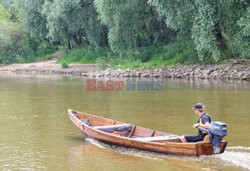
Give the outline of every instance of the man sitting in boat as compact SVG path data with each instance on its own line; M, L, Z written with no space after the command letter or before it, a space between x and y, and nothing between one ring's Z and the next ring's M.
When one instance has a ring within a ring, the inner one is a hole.
M194 112L200 116L198 121L197 121L198 123L193 125L193 128L202 127L200 128L208 129L211 122L211 120L210 116L206 113L204 112L204 108L202 104L200 103L196 103L198 104L195 104L194 108L191 109L195 111ZM194 142L203 141L204 137L208 134L205 132L200 130L199 129L198 134L192 135L185 135L181 137L181 141L184 143L189 142Z

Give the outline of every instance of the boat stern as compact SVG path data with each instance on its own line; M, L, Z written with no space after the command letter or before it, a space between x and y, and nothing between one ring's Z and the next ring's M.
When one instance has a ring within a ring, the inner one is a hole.
M196 143L196 156L207 155L213 155L217 153L214 153L214 146L210 143L206 143L200 142L202 143ZM222 141L221 144L220 152L218 153L222 154L224 152L228 142L226 141Z

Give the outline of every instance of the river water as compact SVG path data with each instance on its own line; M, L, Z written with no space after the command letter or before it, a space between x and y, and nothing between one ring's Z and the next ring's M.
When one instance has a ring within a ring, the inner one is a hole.
M4 76L0 76L0 170L125 170L246 170L250 168L250 123L250 83L233 81L197 81L167 80L163 81L163 89L159 91L126 91L126 87L121 91L86 91L86 80L82 78L56 77L47 78ZM90 138L86 138L76 129L67 116L67 109L69 108L145 127L179 135L198 132L191 127L199 117L191 109L196 102L203 102L206 106L206 112L210 114L213 120L226 122L228 126L228 136L224 138L230 142L224 154L206 157L191 157L160 154L127 148L108 145Z

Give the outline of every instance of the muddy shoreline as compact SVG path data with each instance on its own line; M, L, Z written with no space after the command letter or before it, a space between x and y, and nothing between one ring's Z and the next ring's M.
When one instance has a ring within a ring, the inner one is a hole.
M169 79L167 78L176 79L194 79L225 80L239 80L250 81L250 68L249 64L250 60L232 60L225 63L220 64L200 65L186 65L170 66L166 66L154 69L153 68L141 69L134 69L136 70L128 69L124 70L118 69L111 69L101 70L99 65L93 64L70 64L68 69L62 69L60 64L56 64L56 61L49 61L39 62L28 64L14 64L6 66L0 66L0 74L15 74L44 75L64 75L71 76L94 77L105 77L134 78L160 78Z

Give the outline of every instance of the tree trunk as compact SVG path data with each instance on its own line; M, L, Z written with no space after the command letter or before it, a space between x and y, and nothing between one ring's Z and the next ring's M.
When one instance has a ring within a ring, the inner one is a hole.
M76 35L74 33L73 37L73 41L74 40L77 46L80 46L81 44L78 40Z
M217 42L222 50L223 51L227 50L226 44L224 43L221 31L217 23L215 26L215 30L214 28L213 33L216 39L215 41Z
M71 45L69 39L68 42L68 49L71 50Z
M79 39L79 43L82 44L82 36L80 34Z

